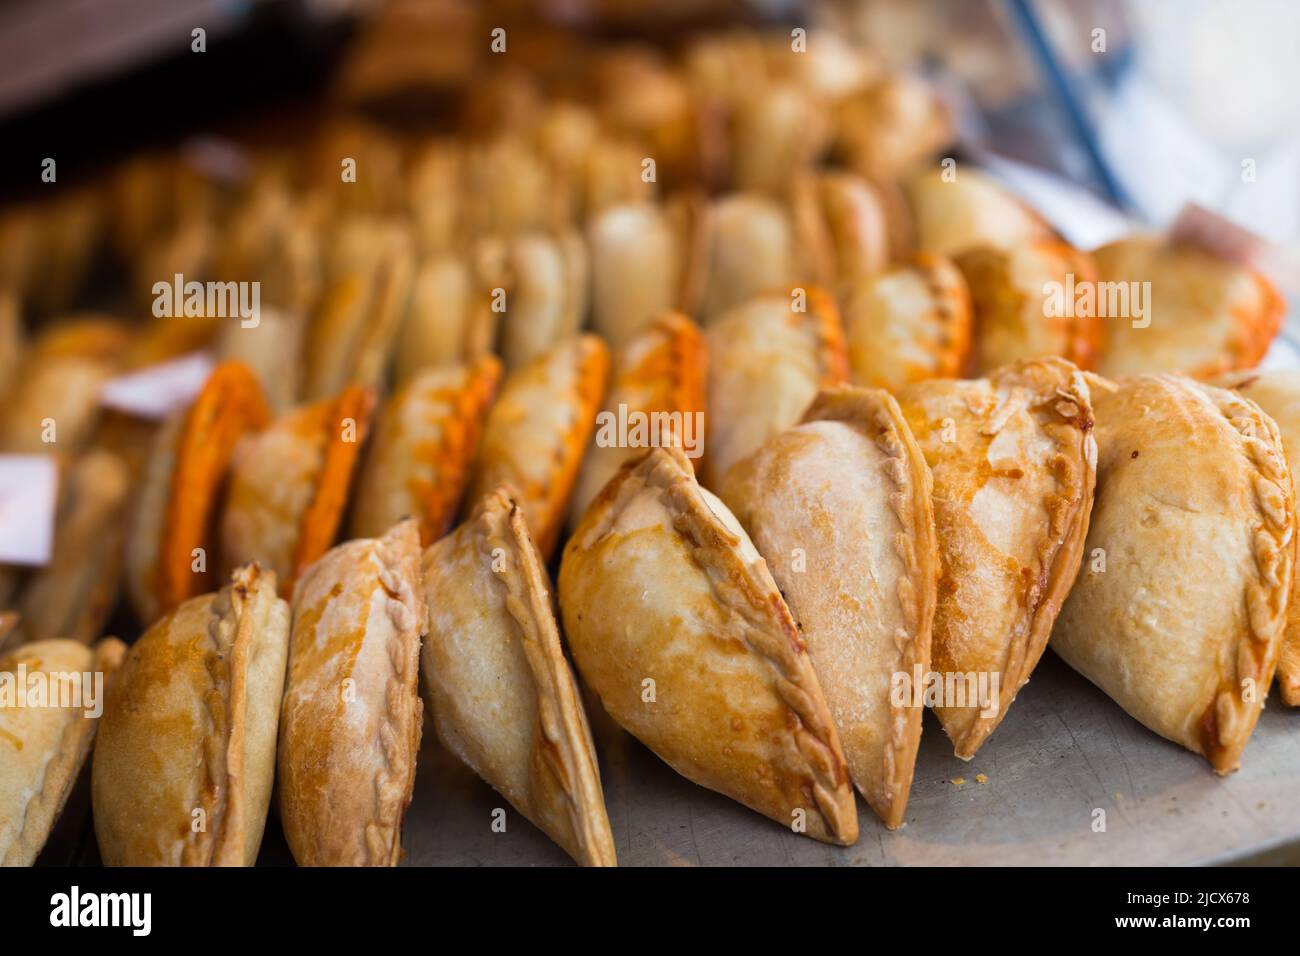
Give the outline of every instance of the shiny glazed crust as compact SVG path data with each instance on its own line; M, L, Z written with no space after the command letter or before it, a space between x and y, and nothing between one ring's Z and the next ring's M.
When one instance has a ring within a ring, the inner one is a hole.
M583 865L614 866L616 859L593 744L576 683L562 650L547 573L529 535L524 517L508 488L497 489L484 498L468 521L425 552L423 563L430 629L422 650L423 670L435 727L443 743Z
M489 412L467 500L473 502L504 482L516 489L539 551L547 558L557 545L571 493L607 384L609 361L608 350L598 337L584 334L564 342L507 375L496 403Z
M89 753L98 721L84 713L91 702L83 698L83 706L0 709L0 866L30 866L38 856L62 810ZM0 659L0 671L13 671L23 662L29 674L36 671L65 674L90 672L102 674L105 688L109 685L126 649L120 641L108 637L91 649L82 644L64 639L36 641L8 651Z
M277 765L278 805L285 837L297 863L304 866L394 866L401 856L401 824L411 797L421 730L421 707L417 692L420 638L426 627L426 610L420 578L419 529L413 518L396 524L380 538L351 540L329 551L303 574L295 588L289 666L284 696Z
M993 674L999 679L996 708L949 701L935 709L960 758L970 759L1002 719L1039 660L1080 563L1093 499L1097 454L1088 384L1077 368L1063 359L1047 358L1019 362L978 380L919 382L900 391L898 400L933 473L934 512L942 567L934 627L932 661L937 673L984 676L991 695Z
M822 841L849 844L857 840L858 826L851 785L837 734L798 629L761 557L725 506L696 483L690 464L679 448L653 448L627 464L598 496L566 547L560 571L560 603L570 648L584 679L614 719L688 779L725 794L781 823Z
M615 357L613 379L603 412L612 421L617 420L622 406L630 422L633 415L663 413L678 414L689 439L698 446L687 452L702 453L703 431L686 422L686 417L704 413L707 376L707 345L703 333L689 318L678 313L665 313L655 318L649 326L627 343ZM599 421L581 468L570 506L570 525L575 527L585 509L626 459L638 453L641 448L625 446L615 435L611 441L603 435L604 427Z
M1206 757L1218 774L1235 770L1264 703L1286 625L1295 553L1295 511L1293 490L1277 427L1256 405L1237 394L1174 375L1141 376L1097 392L1098 492L1088 543L1089 554L1105 555L1104 573L1091 562L1082 570L1057 624L1052 648L1150 729Z
M485 418L501 377L501 364L494 356L486 356L469 365L429 368L417 374L387 402L381 411L354 498L350 530L353 537L376 537L405 516L418 517L422 545L428 545L446 533L459 507L478 448Z
M274 576L253 564L237 570L228 586L218 592L189 599L150 628L130 649L107 697L94 759L93 798L96 833L103 861L110 866L250 866L255 862L271 795L279 698L283 685L289 626L288 605L276 597Z
M800 424L778 435L729 471L720 493L753 538L797 620L841 738L855 785L890 829L903 822L920 736L923 710L909 694L900 702L893 693L898 674L913 682L928 671L939 565L931 500L931 476L924 457L893 398L883 391L841 387L820 393Z
M296 577L332 545L347 501L354 465L367 435L375 398L373 389L352 385L335 398L299 407L276 419L265 429L244 439L235 450L221 522L221 558L227 573L245 562L257 560L277 575L281 596L290 597Z

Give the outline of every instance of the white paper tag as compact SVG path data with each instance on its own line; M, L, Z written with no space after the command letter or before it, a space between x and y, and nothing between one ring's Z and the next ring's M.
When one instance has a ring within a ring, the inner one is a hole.
M52 551L58 486L58 467L54 455L0 455L0 563L39 566L49 563Z
M196 352L111 379L102 386L100 397L103 406L146 419L161 420L192 402L212 372L214 365L211 355L206 352Z

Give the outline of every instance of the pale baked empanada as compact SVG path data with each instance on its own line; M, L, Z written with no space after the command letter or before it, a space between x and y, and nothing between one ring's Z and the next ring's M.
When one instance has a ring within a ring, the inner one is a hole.
M889 224L885 205L874 187L863 177L844 172L823 172L798 178L791 186L791 206L803 258L811 262L810 275L842 297L859 281L879 272L888 265L891 251Z
M467 499L472 503L502 483L510 484L517 492L539 551L548 558L556 544L566 515L569 498L606 389L609 361L608 350L599 338L585 334L560 344L506 376L499 396L488 415Z
M666 429L672 429L689 457L697 463L704 450L704 416L707 373L707 346L703 334L691 319L677 313L663 313L616 354L611 387L578 477L570 507L570 525L576 525L583 512L624 461L650 445L667 442Z
M555 345L578 333L587 312L588 268L586 247L579 233L569 230L554 236L538 233L517 237L508 244L506 269L508 277L499 351L505 366L512 369L526 363Z
M648 203L612 205L592 219L588 226L592 285L592 326L615 350L619 349L659 314L678 307L682 292L682 272L686 253L680 237L661 204Z
M278 414L287 411L298 402L302 387L302 373L304 362L304 343L307 327L305 315L262 306L256 326L247 327L233 319L222 323L212 346L217 361L241 361L253 371L261 384L270 409Z
M67 638L87 645L100 637L116 600L121 577L123 540L130 478L128 467L119 457L107 451L93 450L81 457L65 474L56 521L54 545L49 564L35 571L25 585L19 601L22 637L28 641Z
M458 509L478 447L487 410L492 401L501 373L500 362L489 354L471 365L430 368L418 374L387 401L380 412L353 499L350 529L352 537L376 537L404 516L418 517L423 545L429 544L446 533Z
M1056 652L1148 728L1206 757L1219 774L1235 770L1268 693L1287 619L1296 543L1296 523L1293 489L1277 427L1256 405L1233 392L1198 384L1179 375L1135 377L1112 388L1094 387L1098 451L1097 496L1086 544L1088 556L1057 622L1052 644Z
M953 263L943 256L920 252L911 263L898 265L856 281L846 300L844 322L851 378L856 384L895 391L908 383L934 378L951 378L961 374L967 362L971 346L972 311L965 279Z
M743 91L735 103L730 132L730 145L732 182L736 189L779 194L793 177L810 168L827 148L830 140L831 124L825 100L798 84L787 81L767 81Z
M1196 247L1152 236L1135 236L1114 242L1093 251L1098 278L1106 292L1106 345L1097 366L1107 377L1174 371L1204 378L1258 364L1280 326L1286 302L1265 276ZM1138 300L1145 306L1139 315Z
M1255 370L1230 374L1215 382L1219 386L1233 389L1253 401L1274 421L1281 437L1289 471L1294 482L1300 473L1300 371L1287 369L1266 371ZM1293 574L1292 596L1288 609L1288 622L1285 634L1279 649L1276 675L1280 694L1284 703L1293 707L1300 707L1300 598L1296 597L1300 584L1300 576Z
M377 539L355 539L335 547L304 573L295 590L289 665L284 694L277 767L279 815L288 845L300 866L394 866L401 855L401 822L411 798L421 731L421 704L417 693L420 637L426 628L426 610L421 580L418 522L406 519Z
M773 435L797 422L819 390L847 380L847 365L843 335L838 314L830 297L813 287L767 293L744 303L716 320L707 330L710 363L707 400L706 451L701 480L712 488L731 465L752 452Z
M1052 240L1039 240L1000 248L979 245L968 249L956 258L969 289L975 324L974 373L984 374L1015 361L1051 355L1063 357L1085 370L1093 368L1103 339L1104 326L1091 304L1077 302L1074 292L1092 286L1096 277L1090 257L1065 243Z
M0 410L0 452L20 454L57 453L75 455L87 441L100 415L99 389L115 373L126 350L129 334L124 324L112 319L92 316L70 319L53 325L36 338L24 356L18 381L5 384L4 406Z
M424 552L423 569L430 628L422 649L422 666L433 722L443 743L583 865L614 866L616 859L592 739L576 682L562 651L547 572L512 493L503 486L482 499L470 519Z
M821 393L798 425L780 433L728 471L719 493L749 533L797 621L839 734L854 784L889 828L902 825L921 732L922 707L904 690L929 671L931 635L939 570L929 468L895 400L884 391L842 387Z
M1054 238L1052 230L1040 216L993 179L966 164L951 168L956 178L938 166L926 167L907 178L904 184L914 223L917 250L954 257L974 246L984 245L1002 248L1027 242Z
M755 194L737 193L716 200L709 217L707 260L701 315L702 322L707 326L727 311L744 303L768 289L787 287L801 278L798 271L800 262L791 216L783 204L774 199Z
M851 784L836 730L799 631L762 558L728 508L697 483L682 450L670 446L651 450L626 464L592 504L565 549L559 577L560 605L569 646L582 677L614 719L688 779L725 794L787 826L823 841L846 844L856 841L858 825Z
M432 257L421 265L414 279L410 305L400 333L394 363L394 381L399 386L406 384L417 374L430 367L465 364L490 353L496 336L499 314L494 311L491 283L482 276L479 264L459 255L449 253Z
M998 725L1039 660L1080 563L1094 488L1096 456L1089 388L1080 370L1064 359L1048 358L1019 362L982 379L959 381L934 380L906 386L896 396L933 473L933 502L942 571L932 641L932 667L944 680L943 703L934 708L959 757L969 759Z
M149 628L130 648L118 675L109 688L94 755L93 796L95 827L101 856L108 866L252 866L256 861L272 793L281 692L284 685L290 621L288 604L276 596L274 575L253 565L239 569L221 591L189 599Z
M47 676L42 686L57 694L66 706L54 706L50 697L39 707L34 696L24 700L25 706L0 706L0 866L30 866L40 853L78 777L90 749L104 700L97 696L110 683L126 649L121 642L109 637L92 648L71 640L40 640L0 654L0 673L15 681L19 666L27 673L27 685L17 685L17 693L29 695L39 693L33 680L38 674Z
M953 137L954 127L950 112L932 85L920 78L901 72L893 72L846 97L838 104L835 119L836 150L850 168L883 179L894 179L920 161L944 148Z
M188 410L175 414L158 429L136 498L128 533L125 564L127 590L139 621L150 622L186 599L210 590L216 568L214 515L230 458L241 436L266 424L269 412L254 374L241 363L229 362L217 366Z
M225 573L253 560L275 573L282 596L289 597L299 574L332 546L349 497L355 463L368 432L375 396L372 389L355 385L344 389L337 397L296 408L239 442L233 455L220 522L220 557Z

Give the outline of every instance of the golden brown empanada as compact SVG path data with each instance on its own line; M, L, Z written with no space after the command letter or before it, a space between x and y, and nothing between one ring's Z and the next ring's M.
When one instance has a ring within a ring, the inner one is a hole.
M225 502L220 519L220 555L224 573L253 560L275 573L282 596L290 596L297 577L333 544L349 495L355 464L367 435L375 399L374 390L356 384L343 390L337 397L299 407L271 422L266 428L239 441L232 458Z
M1114 304L1107 290L1106 345L1097 367L1106 377L1176 371L1203 378L1256 365L1266 352L1281 323L1286 304L1272 284L1260 273L1220 258L1202 248L1152 236L1134 236L1102 246L1093 253L1099 282L1113 284ZM1142 299L1145 307L1138 315L1137 300Z
M1051 644L1056 652L1148 728L1204 756L1221 775L1236 769L1267 695L1287 621L1296 543L1294 494L1277 426L1252 402L1232 392L1198 384L1180 375L1142 376L1094 390L1098 446L1097 495L1086 546L1088 556L1058 620Z
M1233 389L1257 404L1275 423L1282 440L1288 468L1294 482L1300 471L1300 372L1290 369L1280 370L1254 370L1229 374L1212 384ZM1279 649L1276 674L1280 695L1287 706L1300 707L1300 598L1296 597L1300 584L1300 576L1293 574L1292 596L1288 609L1288 621L1286 631Z
M664 426L673 428L688 457L697 463L704 450L704 418L707 375L707 347L704 336L694 322L678 313L664 313L630 341L615 355L612 385L577 480L570 507L570 525L576 526L584 510L626 459L652 444L665 442ZM627 423L625 435L621 423Z
M116 600L121 576L123 541L130 476L126 463L116 455L102 450L92 450L81 457L64 476L55 528L55 538L50 564L32 573L19 599L22 639L29 641L65 638L88 644L100 637Z
M510 484L517 492L540 553L548 558L556 544L566 515L569 498L606 389L609 361L608 350L599 338L584 334L560 344L506 376L499 396L488 415L467 498L472 503L502 483Z
M419 530L414 519L394 525L381 538L353 540L335 547L304 573L294 592L292 634L278 754L278 806L285 837L297 863L304 866L394 866L400 857L402 820L411 797L421 732L421 704L417 693L420 637L426 628L426 610L420 576Z
M977 246L968 249L955 260L965 277L969 289L975 324L974 372L981 375L1015 361L1049 355L1064 357L1084 370L1093 368L1104 336L1104 325L1090 305L1079 306L1070 290L1086 288L1096 281L1091 258L1065 243L1052 240L1039 240L1005 247Z
M28 695L38 692L32 680L37 674L48 675L43 686L68 706L35 705L35 699L24 696L24 706L0 706L0 866L30 866L40 853L79 775L90 749L104 700L99 695L111 681L126 649L120 641L108 637L92 648L71 640L41 640L0 654L0 675L16 680L20 665L28 676L26 686L16 686L16 692Z
M501 375L500 361L488 354L471 365L430 368L417 375L387 401L379 415L353 499L350 529L353 537L378 536L404 516L418 517L422 543L427 546L445 533L450 526L469 478L487 413Z
M734 104L730 133L732 185L741 190L779 194L793 177L810 168L824 152L830 142L831 122L824 99L797 83L779 80L763 82L742 92Z
M560 605L570 648L581 675L612 717L686 778L720 792L781 823L823 841L850 845L858 836L856 808L840 742L800 633L762 558L728 508L696 482L689 461L677 447L654 448L626 464L595 500L566 546L559 576Z
M928 381L904 387L896 396L933 473L933 503L942 568L932 641L932 669L944 679L943 703L934 708L959 757L969 760L1002 719L1039 660L1080 563L1094 489L1096 453L1088 385L1079 369L1063 359L1045 358L1017 363L976 381Z
M895 391L909 383L934 378L950 378L960 375L967 363L972 341L972 311L965 279L955 265L944 256L920 252L911 263L900 264L858 280L848 294L844 322L851 378L856 384Z
M254 373L241 363L229 362L217 366L188 410L175 414L158 429L135 503L128 533L125 566L127 589L139 621L151 621L190 597L209 591L216 565L214 516L230 459L239 437L265 424L269 413Z
M929 165L906 179L904 184L914 223L917 250L955 257L973 246L984 245L1002 248L1027 242L1054 238L1053 231L1040 216L993 179L966 164L951 168L955 178L944 169Z
M834 301L818 289L809 287L768 293L747 302L719 318L707 330L710 363L706 428L706 453L701 477L706 486L714 487L732 464L754 451L771 436L797 422L819 390L847 380L847 363L843 335Z
M435 727L441 741L582 865L616 866L616 857L591 736L578 688L562 649L547 572L512 493L505 486L482 498L470 520L426 550L422 562L429 617L429 631L422 648L423 671Z
M931 84L918 77L896 70L846 97L838 104L835 117L836 151L850 168L881 179L895 179L917 163L943 149L953 139L954 127L950 112Z
M25 354L19 379L8 387L0 417L0 451L17 454L59 453L74 456L88 440L100 415L100 388L116 372L128 344L128 330L122 322L98 316L83 316L56 323L39 335Z
M821 393L798 425L778 434L729 470L719 491L752 538L797 621L839 734L854 784L889 828L903 823L921 731L923 707L904 691L929 671L931 635L939 570L929 468L895 400L883 391L844 386Z
M221 591L189 599L149 628L130 648L118 676L109 687L94 757L93 794L95 829L102 858L108 866L250 866L255 864L272 793L280 699L284 683L290 624L288 603L276 597L274 575L254 564L239 569Z

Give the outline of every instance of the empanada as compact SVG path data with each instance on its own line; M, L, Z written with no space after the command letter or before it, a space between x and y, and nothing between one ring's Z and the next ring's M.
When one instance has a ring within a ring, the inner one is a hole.
M1093 497L1097 455L1088 385L1078 368L1058 357L1018 362L979 380L922 382L904 387L896 396L932 471L934 513L942 568L932 641L932 667L943 680L943 695L935 711L960 758L969 759L1002 720L1022 685L1028 680L1047 643L1054 622L1079 568Z
M587 310L588 268L586 247L579 233L569 230L554 236L538 233L517 237L508 244L506 268L509 276L501 334L500 355L506 367L512 369L528 362L556 344L578 334Z
M129 649L119 674L109 687L94 757L93 796L95 826L101 857L108 866L252 866L256 861L272 793L281 692L284 685L290 621L288 604L276 596L275 576L253 564L237 570L223 590L187 600L148 629Z
M60 453L71 456L78 452L90 436L100 415L99 389L116 371L128 345L128 331L123 323L104 317L84 316L57 323L42 333L25 353L20 376L7 391L0 413L0 452L19 454Z
M740 190L779 194L793 177L812 167L824 152L830 141L831 124L825 101L797 83L786 81L768 81L743 91L735 103L730 132L730 144L732 183Z
M20 706L0 705L0 866L30 866L40 853L79 775L92 744L104 698L95 696L110 684L126 649L120 641L108 637L92 648L71 640L41 640L0 653L0 680L17 682L20 665L26 673L26 684L13 684L13 693L27 695L37 692L33 679L44 674L43 687L67 706L51 706L52 696L41 707L25 695Z
M265 424L269 413L254 373L241 363L229 362L217 366L188 410L175 414L158 429L134 507L128 534L125 565L127 589L139 621L150 622L190 597L210 590L216 565L214 515L230 458L240 436Z
M955 265L944 256L920 252L911 263L900 264L858 280L848 294L844 322L851 378L856 384L895 391L909 383L932 378L951 378L961 374L967 363L972 341L972 311L965 279Z
M1257 404L1274 422L1282 439L1289 472L1294 482L1300 471L1300 371L1280 370L1254 370L1230 374L1215 382L1218 386L1235 390ZM1300 707L1300 600L1297 596L1300 578L1293 573L1292 597L1288 609L1288 621L1286 631L1279 649L1276 673L1280 696L1287 706Z
M296 577L332 545L349 498L355 464L366 438L375 401L374 390L356 384L343 390L337 397L298 407L273 421L268 427L244 438L236 447L231 464L225 503L220 517L220 557L225 573L254 560L275 573L282 596L290 597Z
M510 484L517 492L539 551L548 558L557 543L571 492L606 389L609 361L607 348L599 338L586 334L561 343L507 375L496 403L489 412L467 499L472 503L502 483Z
M773 435L797 422L819 390L847 380L847 364L844 341L837 311L830 297L814 287L767 293L733 309L713 323L707 330L710 365L707 402L706 453L701 477L705 486L715 487L730 466L756 449Z
M410 305L400 333L394 361L394 381L399 387L427 368L468 363L490 353L495 339L499 315L492 307L493 293L477 264L462 256L449 253L432 257L422 264L414 279ZM490 244L484 242L479 251Z
M471 518L426 551L422 562L430 628L422 648L422 666L434 724L443 743L583 865L614 866L616 859L592 739L576 682L562 651L547 572L512 493L503 486L481 500Z
M826 842L852 844L858 835L856 807L839 739L801 635L764 561L728 508L696 482L691 465L678 447L654 448L626 464L595 500L566 546L559 575L560 605L570 648L581 675L612 717L686 778L727 795L782 824Z
M850 168L881 179L895 179L917 163L943 149L953 138L954 124L948 108L933 86L921 78L896 70L846 97L837 106L835 121L836 151Z
M847 172L824 172L795 179L791 187L791 206L804 257L812 262L812 274L818 282L834 290L842 298L859 281L880 272L887 266L890 256L889 222L884 203L870 183L862 177Z
M244 327L241 322L232 320L222 324L214 342L214 351L217 361L241 361L255 373L262 387L270 408L278 414L287 411L298 402L302 387L302 372L304 361L304 341L307 324L305 315L262 306L256 326Z
M989 176L965 164L950 170L928 166L908 177L904 183L913 218L917 250L954 257L974 246L984 245L1002 248L1027 242L1054 238L1053 231L1041 217Z
M755 194L737 193L720 198L715 202L709 218L707 259L701 316L706 327L729 310L744 303L768 289L786 287L801 279L794 226L787 208L775 199Z
M929 468L895 400L887 392L843 386L820 394L798 425L780 433L729 470L719 492L753 540L796 619L837 728L854 784L890 829L903 824L925 709L906 690L930 670L930 646L939 570Z
M624 204L608 207L591 220L588 226L592 287L592 326L615 350L619 349L659 314L678 307L682 291L682 272L686 253L679 235L662 206L648 203Z
M1106 345L1097 367L1107 377L1177 371L1202 378L1257 365L1280 326L1286 303L1266 277L1195 246L1153 236L1134 236L1105 245L1093 253L1098 279L1106 293Z
M420 637L426 628L426 609L420 577L419 525L411 518L392 527L381 538L353 540L335 547L304 573L295 589L289 666L284 696L278 756L278 809L285 836L296 861L303 866L395 866L400 856L402 819L411 798L421 731L421 704L417 693Z
M707 347L703 333L688 317L677 313L664 313L615 354L612 385L577 480L570 508L570 525L574 527L589 504L626 459L652 444L666 442L664 428L671 428L693 463L703 454L704 430L703 426L707 373ZM627 423L626 433L622 433L622 423Z
M350 529L352 537L376 537L404 516L418 517L422 543L428 545L445 533L457 512L478 447L484 421L501 375L500 361L488 354L471 365L436 367L420 372L387 401L380 412L353 499Z
M65 638L88 644L100 637L116 600L121 576L123 539L130 478L129 468L121 458L107 451L93 450L81 457L66 473L56 520L54 545L50 563L32 574L19 599L22 637L29 641Z
M1088 558L1057 620L1052 646L1058 654L1148 728L1204 756L1220 774L1235 770L1265 701L1286 625L1296 543L1294 494L1277 426L1252 402L1232 392L1198 384L1180 375L1137 376L1112 388L1094 387L1098 445L1097 494L1086 545Z

